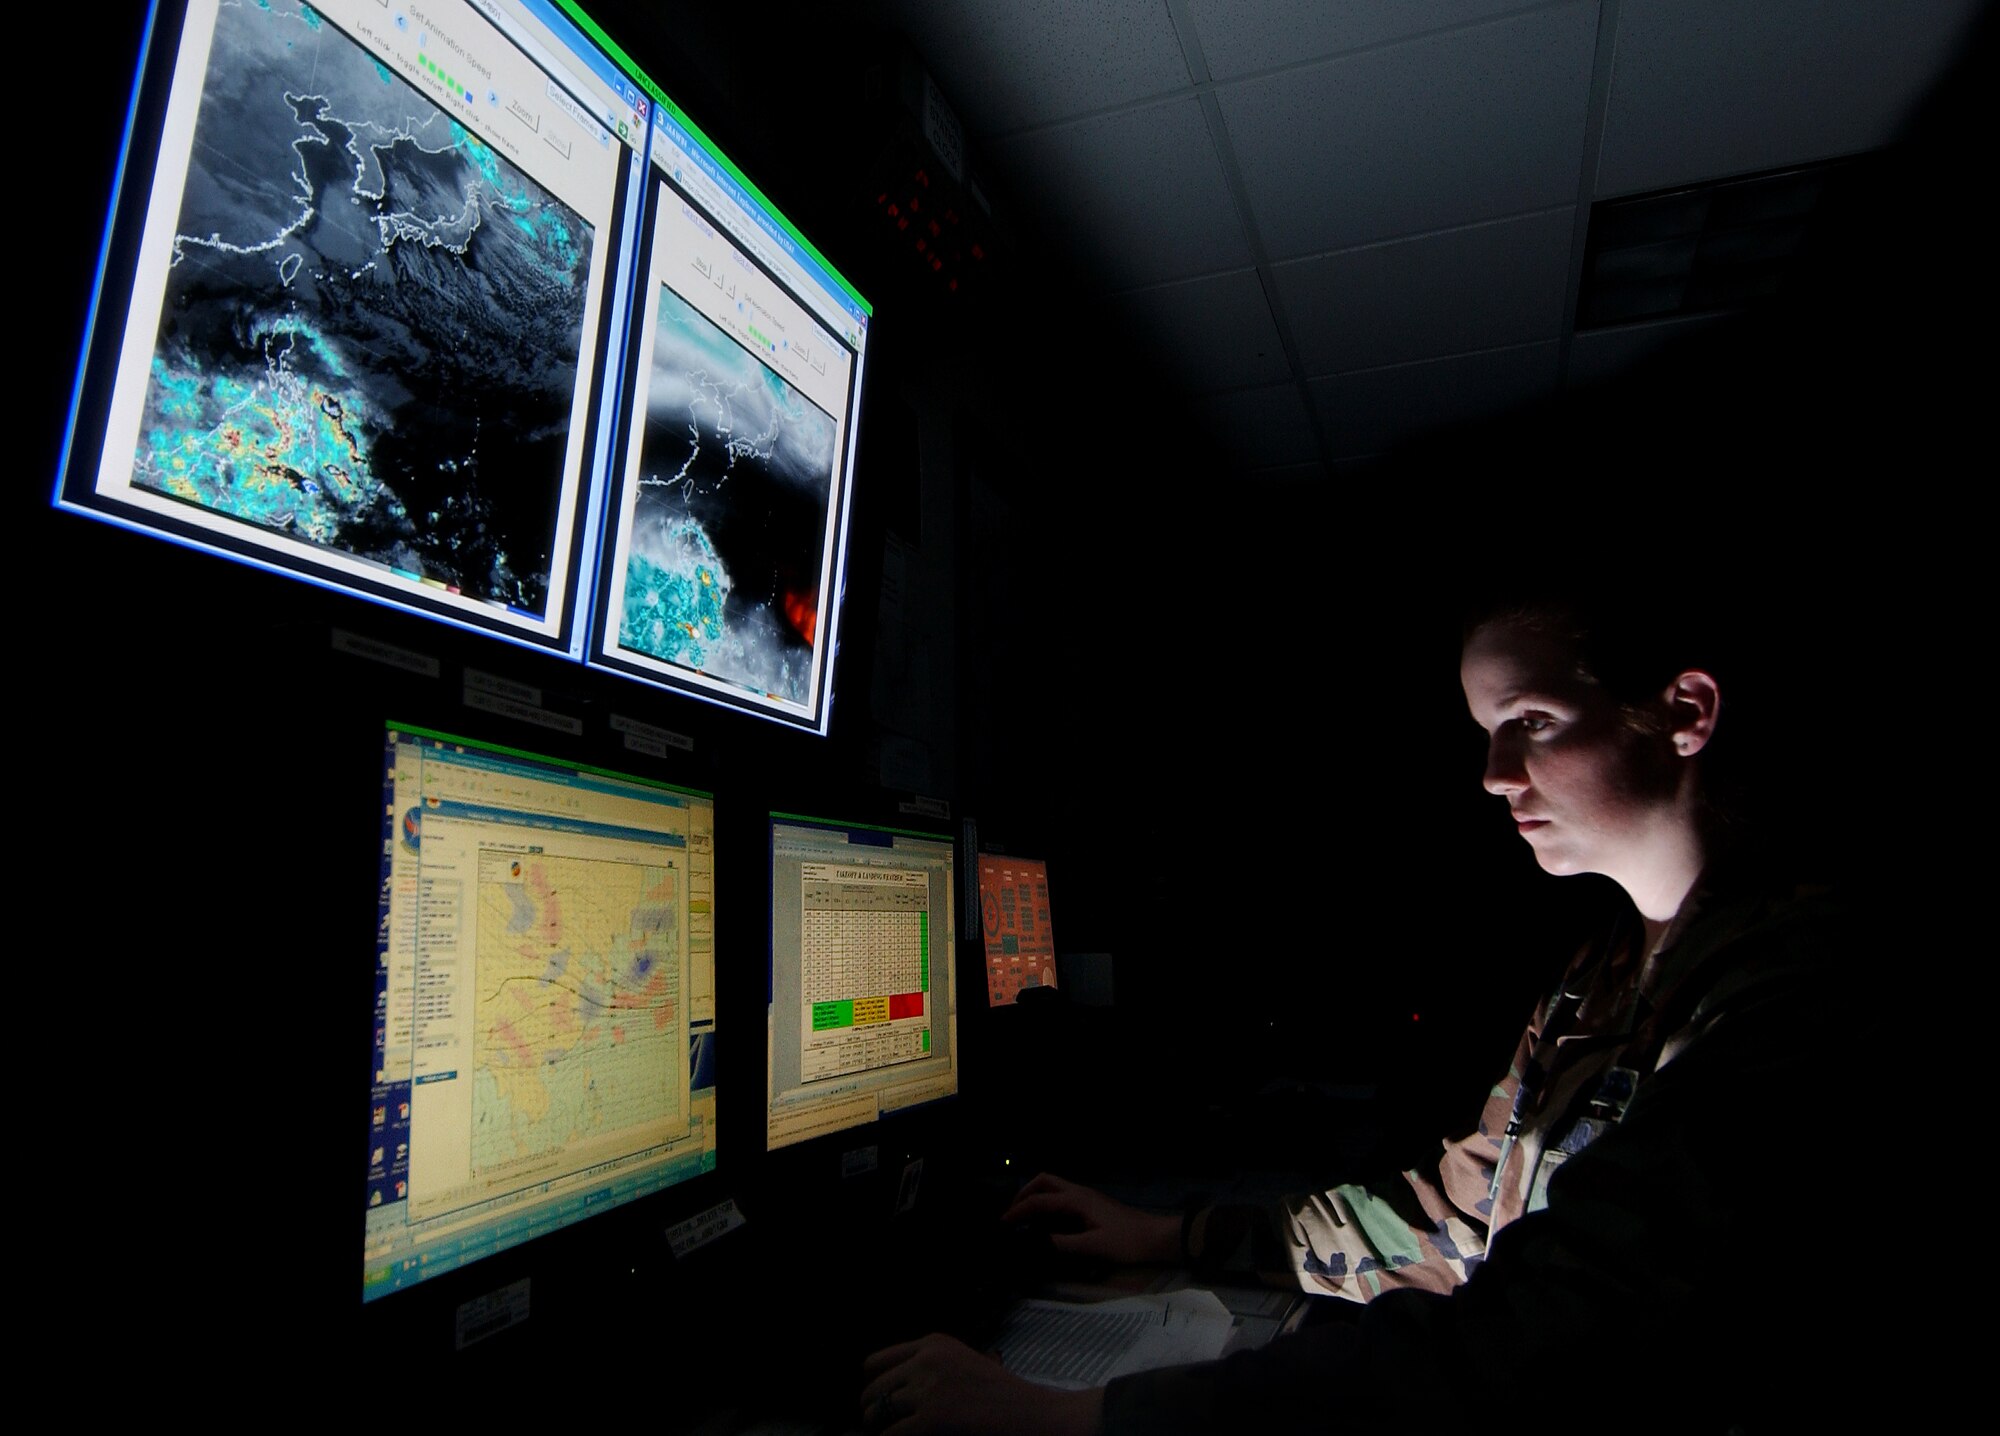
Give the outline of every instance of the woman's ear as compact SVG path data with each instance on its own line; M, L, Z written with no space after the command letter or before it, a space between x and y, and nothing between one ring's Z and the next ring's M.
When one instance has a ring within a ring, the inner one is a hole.
M1679 674L1663 695L1668 715L1668 726L1675 752L1681 756L1692 756L1702 750L1712 738L1719 711L1719 687L1712 675L1700 670L1687 670Z

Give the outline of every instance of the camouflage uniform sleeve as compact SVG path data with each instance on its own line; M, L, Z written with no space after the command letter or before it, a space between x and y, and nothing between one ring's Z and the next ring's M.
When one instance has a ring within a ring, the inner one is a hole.
M1291 1196L1269 1206L1219 1205L1196 1211L1187 1227L1187 1253L1198 1273L1210 1279L1253 1277L1267 1284L1365 1302L1388 1290L1404 1288L1441 1292L1461 1284L1483 1258L1489 1229L1492 1177L1530 1041L1525 1033L1507 1074L1489 1090L1476 1130L1445 1143L1435 1170L1413 1169L1375 1181L1340 1185L1326 1191Z

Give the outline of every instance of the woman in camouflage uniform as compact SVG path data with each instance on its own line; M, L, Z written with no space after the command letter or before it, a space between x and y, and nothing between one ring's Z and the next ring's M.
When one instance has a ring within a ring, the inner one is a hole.
M1795 1400L1800 1374L1770 1357L1766 1323L1802 1312L1795 1278L1781 1307L1743 1302L1745 1274L1774 1259L1773 1223L1798 1188L1797 1145L1773 1138L1771 1114L1830 1070L1841 1026L1825 976L1845 926L1832 898L1771 881L1722 842L1707 757L1724 722L1722 683L1705 667L1667 663L1629 692L1614 691L1605 655L1634 633L1556 603L1503 608L1471 626L1460 669L1468 710L1489 737L1483 786L1503 801L1545 871L1608 875L1630 904L1571 964L1535 1012L1474 1133L1446 1144L1437 1169L1295 1197L1270 1208L1204 1208L1183 1215L1142 1212L1050 1175L1029 1182L1005 1219L1063 1219L1058 1248L1119 1261L1187 1261L1206 1273L1246 1273L1368 1303L1353 1321L1318 1325L1220 1362L1122 1378L1103 1390L1075 1393L1032 1387L944 1336L881 1351L867 1363L863 1414L880 1431L1194 1432L1510 1423L1526 1372L1588 1410L1616 1401L1620 1424L1723 1429L1769 1415L1770 1404ZM1625 1396L1634 1363L1682 1373L1633 1409Z

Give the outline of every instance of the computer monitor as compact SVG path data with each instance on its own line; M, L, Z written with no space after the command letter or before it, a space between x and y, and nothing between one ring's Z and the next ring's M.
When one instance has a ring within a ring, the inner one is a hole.
M898 1110L956 1094L959 1074L954 913L954 844L950 835L773 812L770 819L771 871L767 1147L774 1149L862 1127Z
M615 359L632 281L629 256L650 103L638 85L549 0L259 0L183 0L151 7L57 487L57 506L351 594L576 658L581 655L607 406L602 370Z
M983 852L977 860L981 926L985 948L988 1004L995 1007L1014 1004L1024 989L1057 986L1057 962L1051 922L1046 860Z
M715 1169L714 800L708 793L393 722L386 729L382 775L381 869L362 1229L362 1297L371 1301Z
M829 725L869 310L861 296L672 102L661 97L651 133L648 177L636 251L637 285L618 450L590 661L619 673L823 735Z
M870 306L846 279L573 0L158 0L150 7L54 496L56 507L820 734L829 731Z

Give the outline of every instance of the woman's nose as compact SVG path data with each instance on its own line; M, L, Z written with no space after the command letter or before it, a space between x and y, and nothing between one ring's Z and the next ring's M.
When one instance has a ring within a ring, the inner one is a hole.
M1497 735L1489 742L1486 763L1481 783L1489 793L1504 796L1524 791L1529 784L1518 746Z

